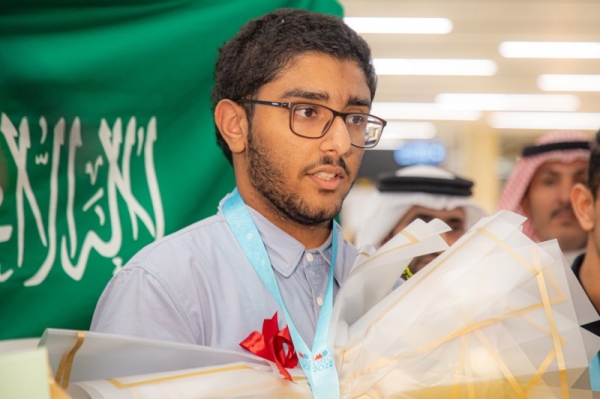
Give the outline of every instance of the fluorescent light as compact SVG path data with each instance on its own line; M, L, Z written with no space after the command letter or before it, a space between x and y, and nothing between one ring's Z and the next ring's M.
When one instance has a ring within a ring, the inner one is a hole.
M405 144L405 140L401 139L384 139L383 136L382 137L376 146L368 149L366 150L395 150L399 148L403 145ZM385 132L384 135L385 137Z
M378 145L371 150L394 150L399 148L404 144L407 139L429 139L434 138L437 134L437 128L433 122L410 122L388 121Z
M453 27L453 23L447 18L393 18L383 17L379 18L357 17L347 17L343 19L345 23L358 33L397 34L446 34L452 31Z
M436 96L435 101L438 104L444 109L455 110L486 110L509 111L574 111L578 109L580 103L578 97L573 95L551 94L503 94L481 93L441 93Z
M451 76L493 76L497 71L497 65L494 61L485 59L406 59L378 58L373 60L374 67L378 75L428 75Z
M506 41L499 44L499 51L502 56L509 58L562 58L585 59L595 59L600 58L600 42L530 42Z
M481 116L481 111L474 111L470 110L462 111L445 110L435 103L406 103L384 102L377 102L372 104L371 113L384 119L393 120L478 120Z
M431 122L411 122L389 121L385 128L381 139L389 140L406 139L430 139L435 137L437 133L437 128L435 124Z
M539 89L546 91L600 91L600 75L580 75L558 74L543 74L538 77L537 82Z
M492 112L488 118L488 122L491 127L501 129L539 129L548 130L563 129L586 130L598 130L600 127L600 113L582 113L560 112Z
M435 137L437 133L437 129L434 123L430 122L407 122L391 121L387 123L381 138L383 140L414 139L430 139Z

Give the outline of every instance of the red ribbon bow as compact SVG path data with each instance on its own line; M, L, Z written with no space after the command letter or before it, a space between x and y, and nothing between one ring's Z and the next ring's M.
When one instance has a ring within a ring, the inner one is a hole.
M258 356L273 362L276 364L282 376L292 382L292 378L286 368L295 368L298 363L298 358L294 349L293 343L287 326L281 330L278 329L277 311L272 318L264 320L263 325L262 334L256 331L252 332L249 336L240 343L241 347Z

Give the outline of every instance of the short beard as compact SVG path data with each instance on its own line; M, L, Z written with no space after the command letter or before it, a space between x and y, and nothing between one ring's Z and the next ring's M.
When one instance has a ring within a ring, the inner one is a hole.
M302 199L298 193L286 193L285 182L286 177L278 167L271 161L269 152L255 136L251 125L249 128L247 153L248 159L248 172L251 184L267 201L269 207L284 218L304 226L312 227L320 225L331 220L340 212L343 200L331 211L324 209L313 211ZM323 157L318 164L334 164L333 160L329 157ZM337 164L345 169L348 178L350 178L345 162L341 158Z

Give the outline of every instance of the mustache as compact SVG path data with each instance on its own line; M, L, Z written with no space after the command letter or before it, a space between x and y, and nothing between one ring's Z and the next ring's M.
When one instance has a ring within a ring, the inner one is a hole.
M571 204L566 204L554 209L551 213L551 218L553 218L563 213L568 213L574 215L574 212Z
M317 167L326 165L337 166L343 169L344 173L348 176L352 175L351 174L344 159L343 158L339 158L336 160L329 156L322 156L319 161L309 165L303 169L303 173L306 174L311 170Z

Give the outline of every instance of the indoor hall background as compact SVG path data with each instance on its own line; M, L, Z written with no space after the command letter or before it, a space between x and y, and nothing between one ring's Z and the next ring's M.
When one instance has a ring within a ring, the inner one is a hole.
M432 26L422 19L413 24L417 30L431 29L438 33L371 33L363 28L355 27L371 46L379 79L373 113L390 121L378 149L366 152L357 187L362 187L381 171L398 167L394 161L394 150L418 142L441 144L447 152L441 166L475 181L474 199L490 212L495 211L501 188L523 146L531 143L540 135L550 130L563 129L582 130L592 135L600 126L600 2L593 0L479 0L475 1L445 0L341 0L346 18L366 17L407 18L434 18ZM535 51L544 50L549 42L559 42L562 48L549 48L550 54L537 55ZM539 42L519 53L513 42ZM413 21L394 21L393 26L410 31ZM452 60L450 64L431 64L431 60ZM496 94L501 96L477 98L473 94ZM380 20L374 29L382 29L384 23ZM348 207L354 202L349 196ZM422 59L426 64L415 64Z

